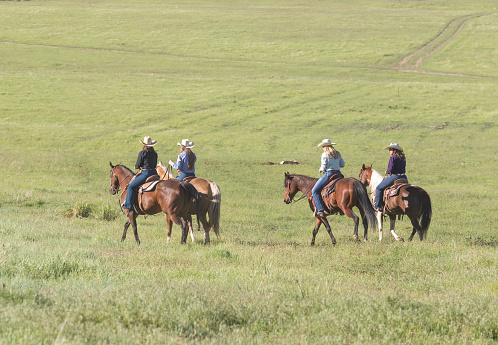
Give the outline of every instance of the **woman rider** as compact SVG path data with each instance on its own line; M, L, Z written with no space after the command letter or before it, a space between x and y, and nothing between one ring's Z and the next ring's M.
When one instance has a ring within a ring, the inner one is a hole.
M386 173L388 176L376 187L375 196L375 204L374 206L375 210L380 212L382 211L383 193L384 189L393 184L396 180L401 179L407 179L406 174L405 176L406 160L405 155L402 148L396 143L392 143L384 149L389 149L390 157Z
M325 139L316 147L323 147L323 152L321 156L321 164L319 172L324 172L324 174L316 183L312 190L312 194L315 202L316 213L315 217L325 217L324 208L321 198L320 193L322 189L328 182L331 176L335 174L341 173L340 168L344 167L345 163L340 153L332 146L337 144L332 143L330 139Z
M143 149L139 152L136 164L134 169L141 169L141 173L138 175L129 183L127 191L126 199L122 206L123 208L128 210L128 212L133 209L134 196L138 187L144 183L149 176L157 175L156 169L158 156L153 147L157 142L156 140L153 141L150 136L145 136L144 141L140 141L143 145Z
M177 142L177 145L181 146L180 154L178 155L177 164L170 160L169 163L173 168L179 170L179 175L176 179L180 181L190 176L195 177L195 168L196 156L191 150L194 146L194 142L190 142L189 139L183 139L181 144Z

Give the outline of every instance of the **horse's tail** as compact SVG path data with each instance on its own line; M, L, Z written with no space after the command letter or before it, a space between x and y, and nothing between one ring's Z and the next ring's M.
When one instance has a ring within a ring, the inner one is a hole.
M199 212L199 194L196 188L190 183L182 181L181 185L187 194L186 199L193 198L196 209L196 213L198 226L198 229L200 229Z
M356 193L359 205L356 205L362 208L366 216L368 222L372 228L376 228L375 227L377 223L377 219L375 213L375 211L369 198L368 193L365 186L359 181L355 179L354 184L354 189Z
M420 196L421 200L421 217L420 224L422 231L422 238L425 238L431 221L432 213L431 201L430 197L426 191L422 189L421 190Z
M208 209L209 223L210 228L215 232L216 236L219 236L220 209L221 205L221 193L218 185L214 182L210 181L210 187L212 196L211 197Z

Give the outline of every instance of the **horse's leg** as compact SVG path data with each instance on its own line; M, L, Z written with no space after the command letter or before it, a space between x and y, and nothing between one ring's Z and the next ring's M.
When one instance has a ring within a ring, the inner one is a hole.
M368 229L368 221L365 213L363 209L362 208L358 208L360 212L361 217L364 228L364 241L367 241Z
M188 222L182 218L178 218L179 220L182 231L181 244L186 244L186 242L188 235L189 225L188 227Z
M357 241L358 239L358 235L359 217L352 211L353 210L346 207L344 207L343 210L344 214L353 220L355 225L354 230L354 240ZM366 232L365 235L365 239L364 237L365 242L367 240L366 236Z
M124 230L121 241L122 243L126 238L126 236L127 230L131 223L129 222L131 221L127 221L124 226Z
M327 219L325 217L321 219L324 225L325 226L328 233L331 238L333 245L337 244L336 243L336 240L332 233L331 228Z
M413 228L411 236L409 237L409 241L412 241L413 238L416 232L417 233L419 234L420 241L423 241L423 237L422 230L419 224L418 220L416 216L409 215L410 220L412 224Z
M403 238L402 238L395 233L395 227L396 215L390 215L390 229L391 233L397 241L402 242L404 242Z
M192 217L190 214L187 218L187 224L189 228L189 230L188 230L191 237L192 242L196 242L195 241L193 230L192 221Z
M377 219L379 232L379 241L382 241L383 237L383 216L382 212L376 212Z
M210 229L210 226L207 220L206 213L203 212L199 214L199 220L201 223L203 227L204 231L204 244L210 244L210 237L209 233Z
M172 221L167 214L165 214L165 218L167 225L167 243L170 243L171 238L172 228L173 222Z
M319 228L322 222L319 218L316 218L315 226L313 232L313 236L312 238L311 245L312 247L315 243L315 238Z
M136 219L135 213L134 211L130 211L129 218L129 222L130 220L134 233L135 239L137 244L140 244L139 236L138 235Z

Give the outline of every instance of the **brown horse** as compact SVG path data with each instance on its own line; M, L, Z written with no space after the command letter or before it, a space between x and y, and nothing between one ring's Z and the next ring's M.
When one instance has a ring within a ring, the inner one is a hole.
M338 180L335 186L335 192L328 195L328 203L332 207L326 211L326 215L336 214L345 215L352 219L355 225L354 232L354 239L358 241L358 233L359 217L353 212L352 207L358 207L364 227L364 240L367 240L368 225L374 226L376 221L375 212L371 203L370 203L366 189L357 179L351 178L343 178ZM311 210L314 211L314 205L311 191L317 180L311 177L300 175L291 175L285 172L285 179L284 183L285 189L284 202L290 204L298 191L302 192L304 196L308 199ZM327 230L331 238L333 244L336 244L336 240L333 235L329 224L326 217L316 218L311 245L315 245L315 237L322 222Z
M168 181L160 181L152 192L144 192L141 198L142 203L143 213L147 215L151 215L163 212L167 220L171 220L180 226L182 230L181 244L185 244L188 232L188 227L186 219L192 209L196 208L198 197L198 193L192 185L174 180ZM125 200L127 191L126 190L128 185L134 176L133 171L122 165L113 166L110 162L111 169L110 176L111 182L110 193L113 195L117 194L120 189L123 191L121 195L121 204ZM131 223L137 244L140 244L137 229L136 219L139 214L134 210L130 210L127 221L124 227L124 232L122 236L122 242L126 237L126 231Z
M397 241L403 242L403 239L394 232L395 226L396 216L407 215L412 223L413 229L412 233L409 239L411 241L417 232L421 241L425 238L431 221L432 211L430 197L426 191L420 187L407 184L404 184L395 195L389 198L384 209L386 214L390 219L390 231ZM384 177L370 166L365 166L363 163L359 176L360 180L365 186L368 186L373 193ZM379 227L379 240L382 240L383 235L382 218L383 212L377 212L377 216Z
M194 186L199 193L198 212L198 220L202 223L204 231L204 243L210 243L209 231L212 229L217 236L219 236L219 226L220 216L221 196L220 189L216 183L206 179L196 177L189 180L188 182ZM175 179L169 168L171 166L165 167L160 161L156 168L161 180ZM189 231L193 242L194 240L191 215L187 219L189 226ZM167 219L168 227L168 242L171 235L172 227L172 221Z

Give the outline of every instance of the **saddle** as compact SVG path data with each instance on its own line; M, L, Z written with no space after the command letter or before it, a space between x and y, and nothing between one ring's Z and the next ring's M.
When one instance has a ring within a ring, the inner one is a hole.
M155 190L157 184L161 181L159 176L158 175L154 175L147 178L146 182L139 187L137 192L137 201L134 206L135 207L135 211L139 214L146 214L143 210L142 201L143 193L147 192L151 192Z
M330 178L326 186L322 189L321 194L322 200L324 203L325 207L329 209L330 210L332 210L333 206L334 205L329 204L329 200L328 196L333 193L335 192L335 188L336 184L339 180L343 179L345 177L341 174L335 174L330 177Z
M405 179L398 179L390 186L385 189L383 195L384 208L387 209L388 202L390 198L394 197L399 195L400 190L402 187L412 185Z

